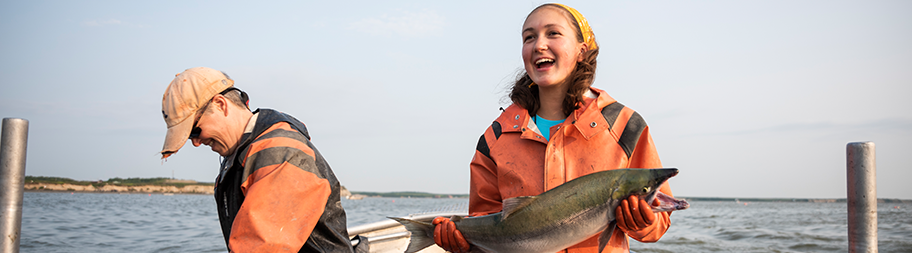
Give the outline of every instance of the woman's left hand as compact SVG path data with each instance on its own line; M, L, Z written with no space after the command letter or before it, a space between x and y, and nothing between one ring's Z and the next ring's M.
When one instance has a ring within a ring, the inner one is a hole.
M652 225L657 219L656 215L648 203L634 195L631 195L628 199L622 200L620 204L616 209L615 217L616 215L617 226L626 231L640 231ZM659 202L658 198L653 203L657 205Z

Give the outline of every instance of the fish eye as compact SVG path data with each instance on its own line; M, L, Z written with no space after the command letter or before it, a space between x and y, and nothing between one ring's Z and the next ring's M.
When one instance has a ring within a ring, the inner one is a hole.
M649 192L650 188L650 187L647 186L643 188L643 193L645 193Z

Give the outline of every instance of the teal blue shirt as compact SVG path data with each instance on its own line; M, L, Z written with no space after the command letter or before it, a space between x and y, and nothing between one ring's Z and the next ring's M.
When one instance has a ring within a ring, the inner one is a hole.
M549 141L550 137L550 128L556 125L560 124L565 120L549 120L542 118L537 115L533 116L533 120L537 126L544 137Z

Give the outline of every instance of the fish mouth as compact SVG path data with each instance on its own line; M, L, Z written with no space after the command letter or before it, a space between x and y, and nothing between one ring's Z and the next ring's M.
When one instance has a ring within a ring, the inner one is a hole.
M659 200L659 206L652 206L653 212L667 212L672 211L683 210L689 208L689 203L684 199L677 199L663 193L659 191L656 191L655 198Z
M653 203L653 201L657 199L660 205L651 207L654 212L665 212L679 210L683 210L689 208L689 203L683 199L677 199L658 190L668 179L677 175L679 171L675 168L667 168L665 169L658 169L654 170L658 175L658 182L652 190L646 197L647 203Z
M669 199L674 200L674 198L670 196L666 195L659 190L662 186L669 178L673 177L678 174L678 169L674 168L667 168L663 169L652 169L653 173L655 173L656 183L650 190L643 199L646 200L646 203L652 203L658 197L660 203L666 203Z

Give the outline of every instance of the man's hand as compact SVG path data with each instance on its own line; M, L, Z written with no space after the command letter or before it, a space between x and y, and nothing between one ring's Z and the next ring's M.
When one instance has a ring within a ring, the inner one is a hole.
M626 231L639 231L648 227L654 223L657 218L651 207L645 201L640 199L636 196L632 195L628 199L622 200L620 204L616 209L615 217L616 215L617 226ZM655 206L659 204L659 200L657 198L654 202Z
M437 217L433 220L433 224L436 225L434 235L435 243L446 251L457 253L466 253L469 249L469 244L464 238L461 232L457 231L455 224L450 219L442 217Z

